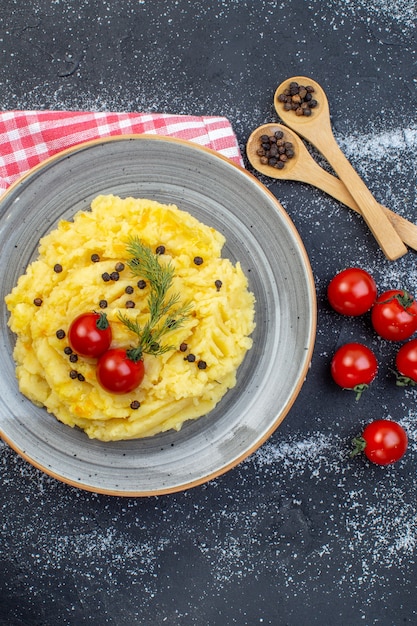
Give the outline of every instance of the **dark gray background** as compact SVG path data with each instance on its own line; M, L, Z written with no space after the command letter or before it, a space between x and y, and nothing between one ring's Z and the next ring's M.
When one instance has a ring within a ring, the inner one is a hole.
M310 186L262 179L289 212L307 248L316 282L319 308L317 339L311 369L297 401L282 425L264 446L234 470L208 484L180 494L146 499L126 499L90 494L59 483L28 465L4 444L0 444L1 477L0 624L16 626L173 624L207 626L271 624L388 625L417 623L416 564L417 527L416 510L416 390L396 388L391 370L397 346L377 339L371 332L367 315L359 320L343 319L329 309L325 295L327 283L336 272L353 263L372 272L380 289L402 287L417 291L415 252L393 263L386 260L359 217ZM248 135L260 124L278 119L273 109L273 95L278 83L294 75L312 76L327 90L337 140L379 201L416 222L417 73L415 0L291 0L279 2L264 0L185 1L127 0L27 2L0 0L0 107L4 110L37 108L164 112L228 116L236 133L243 153ZM386 468L368 465L363 459L349 460L350 440L368 420L388 416L404 424L410 438L409 452L399 464ZM362 341L374 349L380 361L379 376L357 404L352 394L336 388L329 376L329 361L336 347L349 340Z

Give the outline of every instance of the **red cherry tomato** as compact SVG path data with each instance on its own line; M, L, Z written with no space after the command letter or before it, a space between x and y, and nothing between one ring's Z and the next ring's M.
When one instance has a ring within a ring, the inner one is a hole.
M70 347L80 356L92 358L97 358L109 348L112 340L112 332L105 313L88 312L80 315L74 319L69 328L68 333L68 339Z
M139 386L143 379L144 375L144 364L142 359L136 361L129 357L129 350L115 348L109 350L102 355L98 361L96 371L97 380L104 389L109 392L115 394L121 394L130 392Z
M397 375L397 385L402 386L406 386L408 385L413 386L417 384L417 339L413 339L402 346L399 350L396 356L396 365L399 375Z
M387 290L378 297L371 314L371 319L374 330L385 339L393 341L399 341L409 339L417 330L417 303L414 298L404 290Z
M393 464L404 456L408 445L408 438L406 432L400 424L386 419L380 419L368 424L365 428L361 436L353 439L354 449L350 456L355 456L362 451L370 461L376 464L383 465Z
M331 306L334 310L341 314L351 316L359 316L370 310L375 301L377 296L377 286L372 276L364 270L359 268L347 268L336 275L329 283L327 291L328 299Z
M347 389L354 390L357 394L356 398L359 399L360 395L374 379L377 373L378 365L377 360L373 352L367 347L360 343L352 342L344 345L339 348L334 355L331 362L331 374L335 382L341 387Z

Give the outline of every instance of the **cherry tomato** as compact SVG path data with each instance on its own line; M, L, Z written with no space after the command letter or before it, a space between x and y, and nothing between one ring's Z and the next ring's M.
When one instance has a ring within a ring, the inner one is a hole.
M360 343L352 342L344 345L339 348L334 355L331 362L331 374L336 384L343 388L356 391L356 399L359 399L360 395L374 379L377 373L378 365L377 360L373 352L367 347Z
M371 319L374 330L383 338L392 341L399 341L409 339L417 330L417 303L412 295L404 290L388 290L381 294L377 299L371 314Z
M80 356L92 358L97 358L109 348L112 340L112 332L105 313L88 312L80 315L74 319L69 328L68 333L68 339L70 347Z
M331 306L334 310L341 314L351 316L359 316L370 310L375 301L377 296L377 286L372 276L363 269L352 267L344 270L339 273L330 281L327 291L328 299Z
M362 435L353 440L354 448L351 454L352 458L362 451L370 461L376 464L383 465L393 464L404 456L408 445L408 438L406 433L402 426L396 422L385 419L379 419L367 425L363 431Z
M417 339L413 339L402 346L399 350L396 356L396 367L399 373L397 376L397 386L406 386L408 385L413 386L417 384Z
M115 394L123 394L132 391L139 386L143 379L144 375L144 364L142 359L136 360L129 359L129 350L125 350L120 348L115 348L109 350L102 355L98 361L96 371L97 380L104 389L109 392Z

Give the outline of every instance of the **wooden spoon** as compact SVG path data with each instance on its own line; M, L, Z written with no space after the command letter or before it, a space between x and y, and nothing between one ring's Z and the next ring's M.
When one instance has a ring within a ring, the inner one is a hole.
M306 139L322 153L345 185L356 202L365 221L388 259L394 260L404 255L407 249L379 204L354 169L339 147L332 132L328 102L325 92L319 84L309 78L301 76L296 76L285 81L277 88L274 98L275 107L278 114L286 125ZM286 111L278 98L292 81L304 86L311 85L314 89L313 97L318 103L309 116L299 116L292 110Z
M324 170L313 158L298 135L283 125L270 123L261 126L254 130L248 139L246 150L248 159L254 169L269 177L284 180L291 180L310 184L320 189L344 204L356 212L361 214L359 207L341 180ZM284 135L284 140L292 143L294 148L294 157L285 162L284 169L277 169L270 165L261 163L260 158L257 152L260 146L260 136L265 135L273 135L276 131L282 131ZM417 251L417 225L400 216L386 207L379 205L403 242Z

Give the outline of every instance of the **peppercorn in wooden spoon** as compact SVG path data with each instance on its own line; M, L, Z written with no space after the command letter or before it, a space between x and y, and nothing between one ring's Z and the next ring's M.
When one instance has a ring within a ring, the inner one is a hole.
M247 157L253 168L266 176L282 180L291 180L310 184L330 195L356 212L361 214L361 210L344 184L340 179L324 170L313 158L298 135L283 125L270 123L260 126L251 133L246 146ZM404 243L417 251L417 226L384 206L379 205ZM265 150L262 146L265 142L265 138L275 137L278 133L283 142L292 144L292 156L283 161L284 166L278 166L278 161L273 158L270 164L270 155L262 154Z
M296 76L285 81L277 88L274 98L275 109L280 117L287 126L306 139L320 151L333 168L338 176L343 182L356 202L365 221L388 259L394 260L404 255L408 250L381 207L343 153L335 140L331 126L328 102L325 92L318 83L306 77ZM292 107L289 101L284 101L284 97L296 98ZM300 86L307 88L300 94ZM314 101L313 106L307 103Z

